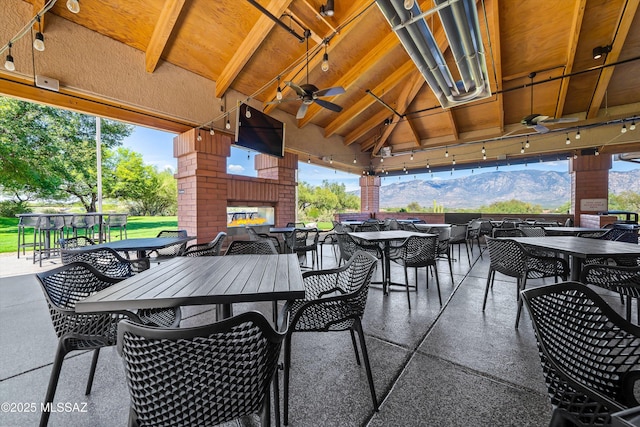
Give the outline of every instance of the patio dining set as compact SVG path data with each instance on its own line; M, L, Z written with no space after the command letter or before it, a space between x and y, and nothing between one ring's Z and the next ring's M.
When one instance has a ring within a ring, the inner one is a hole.
M487 250L490 264L484 296L483 312L497 272L516 279L517 329L522 307L527 306L534 325L546 381L554 408L552 424L568 420L576 425L609 424L614 420L632 417L623 411L639 405L637 396L624 394L635 381L640 362L640 306L636 305L637 322L632 322L633 300L640 296L640 250L636 228L624 233L612 232L615 228L597 230L547 233L548 227L524 223L514 228L485 221L472 221L468 224L429 224L419 221L388 220L335 223L333 229L322 233L299 222L272 228L269 235L249 231L249 240L233 240L224 251L227 235L221 231L211 242L187 245L196 238L181 230L166 230L154 238L95 241L84 235L59 239L63 266L37 275L46 299L59 342L45 402L53 402L65 354L75 350L94 350L86 392L90 393L100 348L116 345L124 365L131 399L130 425L192 425L204 419L208 425L223 423L251 413L259 413L262 425L288 423L292 335L297 332L350 331L357 363L364 365L374 411L379 405L361 321L369 293L378 283L385 297L399 287L406 291L407 309L411 310L412 294L418 292L418 268L426 267L427 290L430 275L435 278L439 304L443 306L437 262L446 260L453 280L452 262L462 263L459 250L464 244L470 268L474 241L479 247L478 259ZM212 305L216 307L216 323L189 328L180 328L182 306ZM588 334L603 336L613 329L625 341L624 355L604 362L601 356L619 346L615 340L603 340L596 350L575 344L591 339ZM626 318L617 314L587 284L619 294L625 302ZM234 313L234 304L259 301L272 302L272 319L259 312ZM324 271L317 250L329 244L338 266ZM526 290L527 281L549 277L569 282ZM597 360L587 374L576 368L573 359ZM404 283L395 283L392 263L404 269ZM602 386L598 376L610 377L613 370L617 375L613 385ZM585 325L583 311L602 321ZM51 413L42 412L41 425L47 425ZM408 269L415 269L415 280L409 280ZM311 266L302 264L311 252ZM597 407L585 415L584 406ZM380 261L381 275L373 273ZM193 401L198 410L184 406ZM281 368L285 385L279 385ZM280 414L280 389L284 394ZM452 247L459 246L457 259ZM575 320L565 315L576 312Z

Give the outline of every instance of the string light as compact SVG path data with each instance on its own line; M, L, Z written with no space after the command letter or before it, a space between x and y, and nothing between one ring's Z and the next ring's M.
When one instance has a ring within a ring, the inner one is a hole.
M571 143L571 141L567 133L566 142L565 140L566 145L570 145Z
M69 11L76 14L80 12L79 0L67 0L66 5Z
M9 71L15 71L15 66L13 57L11 54L12 43L10 41L8 44L8 53L6 57L6 60L4 64L5 69Z
M356 164L357 163L357 159L355 155L354 156L353 163Z
M485 155L486 151L485 147L483 144L482 149L481 151L483 155L484 153Z
M623 123L622 127L620 132L622 133L626 133L627 131L626 125Z
M594 154L595 156L599 156L600 154L600 153L597 147L596 146Z
M521 145L521 148L520 153L523 154L524 154L525 151L524 144L523 142Z
M487 158L486 154L483 154L483 160L486 160Z
M380 159L380 163L383 163L384 162L384 158L382 156Z
M324 52L322 61L321 65L321 69L323 72L327 72L329 69L329 62L327 48L328 44L329 43L325 42L325 52Z
M310 164L311 163L310 158L309 156L308 160L308 164Z
M246 111L245 115L247 119L251 118L251 114L249 106L247 105Z
M213 128L211 128L210 131L210 135L213 136L215 135L215 132Z
M282 100L283 96L281 87L280 86L280 76L278 76L277 79L278 84L277 89L276 98L278 101Z
M636 127L635 121L636 120L632 121L631 126L630 124L629 130L633 131L634 129L635 131Z
M530 146L529 140L527 136L527 138L525 144L525 148L527 148L527 150Z
M198 129L197 141L202 141L202 137L200 133L200 129Z
M407 171L406 164L404 164L403 167L403 171L407 172L405 171Z
M426 166L428 170L429 168L430 170L430 163L428 159L427 160Z
M448 158L449 156L448 147L445 152L445 157Z
M578 128L578 130L575 136L575 139L578 140L581 138L580 130Z
M456 154L453 155L452 164L455 165L456 164L455 155Z
M414 160L414 155L413 150L410 157L410 160Z
M45 51L44 37L41 31L41 20L40 15L36 15L36 19L38 24L38 30L36 33L35 38L33 42L33 46L35 50L41 51Z
M225 125L225 127L227 130L231 128L231 124L227 113L227 119Z
M332 164L333 164L333 159L331 155L330 158L330 159L329 163Z

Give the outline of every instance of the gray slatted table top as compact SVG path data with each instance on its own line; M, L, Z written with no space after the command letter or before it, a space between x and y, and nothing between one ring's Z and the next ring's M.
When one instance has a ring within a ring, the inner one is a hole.
M510 237L505 239L514 240L523 244L556 251L571 255L580 258L598 257L603 256L640 255L640 245L632 243L586 238L571 236L546 236L544 237Z
M185 305L224 304L243 302L301 299L306 296L297 255L291 253L283 255L242 255L211 257L178 257L122 281L77 303L76 310L80 312L105 311L128 309L172 307Z

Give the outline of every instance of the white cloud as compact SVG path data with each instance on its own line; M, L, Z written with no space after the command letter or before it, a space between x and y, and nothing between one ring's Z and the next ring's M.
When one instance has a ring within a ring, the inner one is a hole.
M229 172L241 172L245 170L246 169L242 166L241 165L229 164L228 169Z

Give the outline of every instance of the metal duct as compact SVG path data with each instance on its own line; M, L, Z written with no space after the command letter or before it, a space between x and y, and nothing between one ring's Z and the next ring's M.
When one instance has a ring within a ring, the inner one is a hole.
M399 38L403 46L437 97L443 108L448 108L491 96L486 67L486 60L480 35L478 16L474 0L435 0L436 6L432 11L422 12L416 1L410 11L404 9L402 0L375 0L378 6ZM424 17L436 11L439 15L449 44L462 80L455 82L431 31L425 21Z

